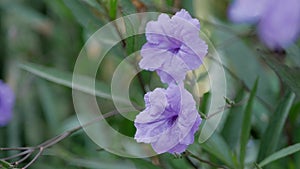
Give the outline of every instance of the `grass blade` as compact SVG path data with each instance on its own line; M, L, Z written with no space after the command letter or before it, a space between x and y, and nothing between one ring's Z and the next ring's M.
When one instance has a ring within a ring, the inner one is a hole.
M44 113L45 119L49 125L49 127L53 133L54 133L56 129L59 125L59 117L61 117L57 114L63 114L61 113L57 113L60 112L58 108L59 107L56 101L58 101L56 97L55 98L55 93L49 84L43 79L39 79L36 81L37 89L38 92L37 92L42 108Z
M42 78L61 85L78 90L79 91L89 94L94 95L94 94L99 97L106 99L112 99L110 92L110 90L108 86L100 82L95 80L96 81L95 85L95 89L94 89L86 82L91 82L92 79L90 77L82 76L78 76L76 77L81 79L76 82L80 81L80 83L74 84L72 80L73 74L59 70L32 63L25 63L20 65L20 67L25 70L33 74ZM128 103L128 101L122 98L117 98L115 99L121 102Z
M274 152L277 147L277 145L280 135L289 112L291 108L293 102L295 98L295 94L291 91L287 91L283 98L281 100L277 107L275 112L271 117L269 123L265 132L262 139L258 156L258 161L262 160L269 155Z
M258 169L263 169L258 165L260 164L254 163L255 168Z
M215 132L205 143L201 144L202 147L208 152L212 154L231 168L234 168L235 164L232 157L232 153L229 148L229 147L224 140L219 134Z
M245 109L242 125L242 127L240 139L240 163L242 167L243 168L244 168L244 164L246 153L246 149L250 133L251 127L251 126L252 108L253 104L257 89L258 83L258 79L256 79L254 86L250 94L249 100Z
M245 107L245 105L242 105L238 106L234 106L231 108L229 110L227 118L221 133L224 137L225 140L231 149L233 150L238 148L239 140L241 134L241 130L243 115L242 113ZM245 99L246 91L244 91L244 88L241 88L237 94L235 101L237 102L242 100Z
M293 145L287 147L280 150L275 153L274 153L263 160L259 163L259 166L262 167L272 162L281 158L283 158L287 156L297 152L300 151L300 143Z
M110 0L109 3L109 8L110 8L109 12L110 18L111 20L115 20L117 15L118 1L119 0Z
M269 58L262 57L269 66L269 67L273 69L274 71L287 86L298 95L300 96L300 67L289 67L286 65L277 60L272 57L267 57Z
M13 166L9 165L11 164L3 160L0 160L0 168L7 169L13 168L11 167Z

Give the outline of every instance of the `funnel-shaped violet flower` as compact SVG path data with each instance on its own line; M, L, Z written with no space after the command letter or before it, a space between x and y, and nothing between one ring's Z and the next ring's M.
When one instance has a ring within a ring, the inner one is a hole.
M12 112L14 101L14 94L11 88L0 80L0 126L4 126L8 124L12 117Z
M197 19L193 19L190 15L186 10L183 9L170 18L167 14L162 14L159 16L157 21L151 21L147 23L146 30L146 36L147 42L142 48L141 53L142 59L138 65L143 69L152 71L156 71L160 77L162 82L170 84L170 83L175 82L179 83L185 79L186 73L187 71L197 69L202 63L202 59L207 53L208 48L206 44L200 37L200 24Z
M300 4L299 0L235 0L229 9L229 18L235 22L254 23L258 24L257 28L260 39L271 49L278 49L283 48L290 44L297 39L300 31Z
M146 109L137 116L135 120L135 126L137 130L135 136L135 138L138 142L151 143L152 146L155 152L160 153L168 152L171 153L180 153L186 150L189 144L192 144L194 141L194 134L198 129L201 122L201 119L196 109L196 105L194 100L192 96L188 91L184 89L183 84L177 86L177 85L172 84L166 89L158 88L151 92L149 92L145 95Z

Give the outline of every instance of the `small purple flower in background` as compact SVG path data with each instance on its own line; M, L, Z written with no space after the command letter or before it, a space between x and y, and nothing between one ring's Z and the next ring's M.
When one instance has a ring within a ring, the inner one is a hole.
M8 124L12 117L12 111L14 103L14 94L11 88L0 80L0 126L4 126Z
M168 152L171 153L181 153L187 149L188 145L194 143L194 134L198 129L201 122L201 119L196 109L196 105L194 100L192 96L188 91L184 89L183 84L179 85L172 84L166 89L158 88L153 91L146 94L144 98L146 103L146 109L137 116L135 120L135 126L137 129L135 136L135 139L139 142L150 143L155 151L155 152L160 153Z
M229 17L232 21L236 22L253 23L258 22L258 33L261 39L268 47L272 49L283 48L290 44L297 39L300 31L300 0L235 0L229 9Z
M197 19L193 19L190 15L186 10L183 9L170 18L167 14L162 14L159 16L157 21L151 21L147 24L146 29L146 35L147 43L143 46L141 51L142 59L138 65L143 69L152 71L156 71L160 77L162 82L167 83L177 82L178 83L184 80L186 75L186 71L197 69L202 63L202 59L207 53L208 46L206 44L200 37L200 24Z

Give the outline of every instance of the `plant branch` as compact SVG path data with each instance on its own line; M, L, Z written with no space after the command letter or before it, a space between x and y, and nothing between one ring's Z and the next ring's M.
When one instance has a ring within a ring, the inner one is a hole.
M44 148L42 147L40 147L39 151L35 156L28 164L21 168L22 169L26 169L32 165L42 154L44 150Z
M11 164L14 166L17 166L23 162L24 161L28 159L33 153L33 151L29 153L25 156L19 160Z
M198 166L193 163L191 159L187 156L184 156L184 157L189 164L195 169L198 169Z
M242 80L233 72L227 67L223 64L221 63L211 56L207 56L207 58L208 58L215 62L219 64L223 67L225 71L229 73L236 81L237 79L238 84L239 82L243 88L248 92L252 91L251 90L245 83L243 80ZM270 111L272 112L273 110L273 108L266 102L261 98L259 96L255 96L258 100L259 101Z
M199 162L207 164L213 167L215 167L219 169L228 169L227 167L220 165L214 163L207 160L202 159L190 152L191 151L186 150L184 154L185 156L189 156L199 161Z
M35 150L29 149L25 151L11 156L5 158L1 158L0 160L4 160L4 161L13 159L27 154L32 152Z
M114 110L101 116L100 116L85 124L81 125L69 130L62 133L38 145L34 147L26 147L6 148L0 148L0 151L17 151L21 150L22 152L19 153L5 158L0 159L4 161L13 159L24 156L24 157L17 161L10 164L14 167L16 167L17 166L29 158L34 152L38 150L37 154L34 157L28 164L21 168L22 169L26 169L29 167L41 156L45 149L49 148L60 142L68 137L74 133L82 129L83 128L95 123L99 121L117 114L119 114L119 112Z

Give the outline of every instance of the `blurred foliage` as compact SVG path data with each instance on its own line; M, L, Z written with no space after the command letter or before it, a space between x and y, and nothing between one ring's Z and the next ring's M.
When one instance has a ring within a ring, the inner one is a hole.
M34 146L60 133L79 125L73 106L72 97L72 71L78 55L86 40L96 31L107 23L122 16L138 12L152 11L173 13L181 8L185 8L195 17L199 18L204 33L209 37L221 56L227 80L227 97L234 101L233 106L227 109L217 132L205 144L200 144L196 141L189 149L195 156L218 165L236 169L245 168L263 167L275 169L300 169L300 154L299 150L300 134L300 102L299 98L300 88L300 44L294 44L283 52L270 51L261 44L255 34L254 28L247 25L234 25L228 21L226 16L229 0L220 2L216 0L170 0L0 0L0 49L1 53L0 62L0 77L12 86L16 94L16 102L13 121L6 127L0 128L0 147L11 147ZM49 149L30 168L34 169L67 168L79 168L112 169L129 168L162 169L202 168L206 169L217 168L212 165L184 155L178 157L168 154L164 154L149 158L139 159L133 159L116 156L101 149L86 136L83 131L74 134L69 138ZM101 111L106 113L115 109L109 97L112 73L124 57L140 49L145 41L144 34L128 38L124 42L117 45L108 55L100 66L97 76L96 94L101 105ZM132 82L130 89L131 101L142 107L144 90L151 90L157 86L162 86L155 74L143 71ZM106 119L115 129L128 136L133 136L135 131L133 123L119 115ZM203 95L200 105L200 110L205 114L209 106L209 91L202 91ZM0 151L0 158L9 156L17 152L4 152ZM0 161L0 168L10 168L9 164L5 161ZM78 90L89 91L85 84L78 84ZM207 74L202 74L198 81L205 81ZM126 24L127 31L131 31L130 24ZM254 82L259 78L259 83Z

